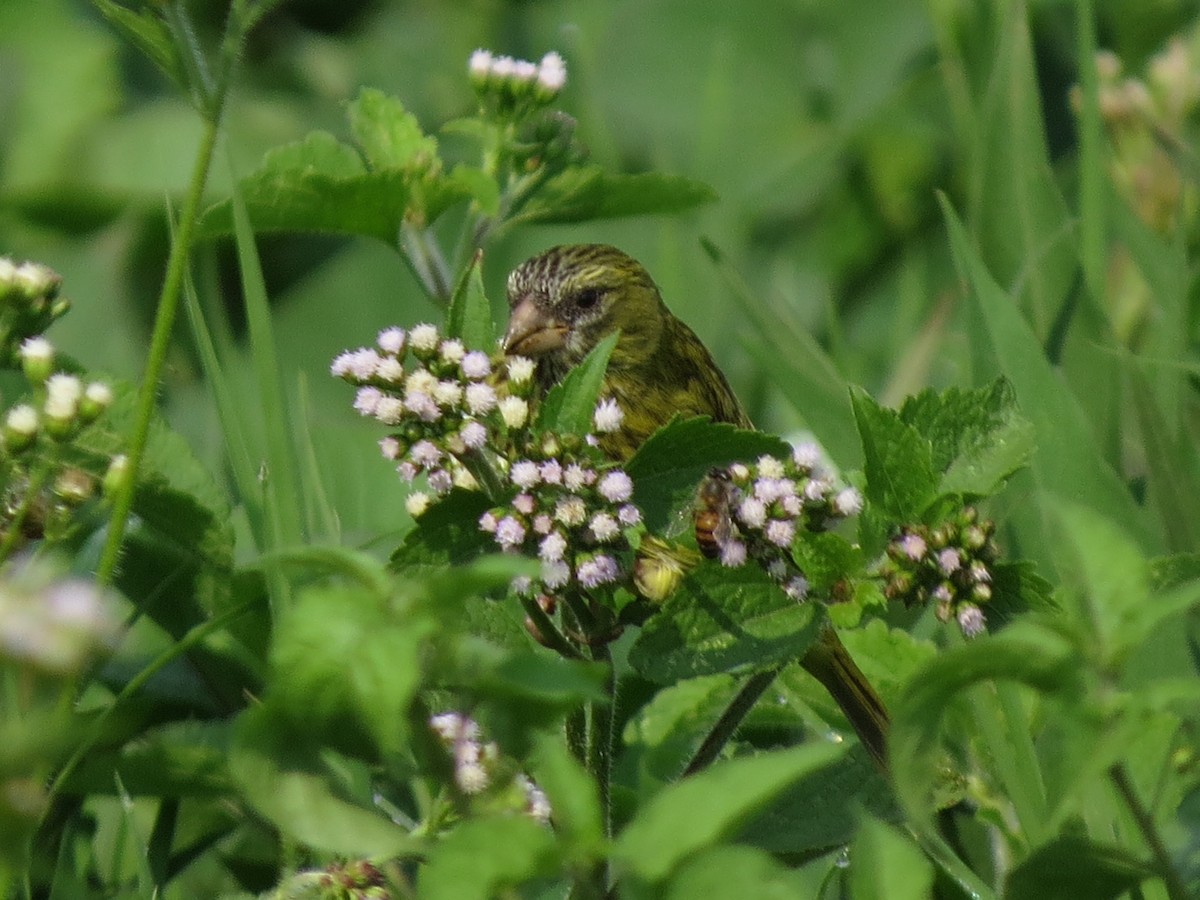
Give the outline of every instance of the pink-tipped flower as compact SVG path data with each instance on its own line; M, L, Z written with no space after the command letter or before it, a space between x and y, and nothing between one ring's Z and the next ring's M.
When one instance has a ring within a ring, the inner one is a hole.
M603 475L596 488L603 498L612 503L625 503L632 497L633 483L630 477L624 471L615 470Z

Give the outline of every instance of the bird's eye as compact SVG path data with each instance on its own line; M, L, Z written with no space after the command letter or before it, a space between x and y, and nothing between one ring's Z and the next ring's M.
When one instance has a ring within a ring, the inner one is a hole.
M576 308L580 310L589 310L597 306L603 294L599 288L587 288L582 290L575 296L574 300Z

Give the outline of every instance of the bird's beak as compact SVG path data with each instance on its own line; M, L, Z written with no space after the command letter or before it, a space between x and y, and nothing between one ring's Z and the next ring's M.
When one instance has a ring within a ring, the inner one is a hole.
M503 342L503 348L506 354L538 357L562 348L566 342L567 328L548 312L540 308L531 299L523 299L512 309L508 329Z

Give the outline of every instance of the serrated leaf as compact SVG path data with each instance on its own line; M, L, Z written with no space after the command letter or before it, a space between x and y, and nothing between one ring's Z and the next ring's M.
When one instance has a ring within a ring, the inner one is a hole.
M1105 900L1122 896L1142 882L1157 875L1155 868L1132 856L1123 847L1102 845L1081 836L1064 835L1035 850L1012 870L1006 882L1004 894L1006 900L1072 900L1083 897Z
M999 378L986 387L974 390L952 388L939 393L928 389L907 400L899 412L901 420L913 426L930 441L932 469L941 474L940 493L977 497L994 493L1003 480L1028 462L1034 448L1033 425L1019 415L1012 386L1006 379Z
M390 565L394 571L440 571L448 566L464 564L494 550L496 545L493 539L478 527L479 519L493 504L483 492L454 489L424 513L391 556Z
M545 186L510 222L537 223L568 223L637 215L677 213L714 200L717 196L710 187L698 181L680 176L660 173L616 174L607 173L597 165L586 165L571 169L549 180Z
M938 480L933 468L931 444L913 426L904 422L896 412L881 406L861 389L852 389L852 404L863 447L866 482L865 495L873 503L901 522L920 521L921 514L934 497Z
M373 88L363 88L355 99L348 104L347 113L352 133L373 171L397 170L427 172L440 166L435 138L425 135L415 117L404 109L403 104L398 99Z
M824 768L836 760L842 751L837 745L813 744L790 750L740 758L718 763L701 773L671 785L652 798L618 837L612 857L619 866L647 882L655 883L668 876L683 859L699 850L715 844L735 830L773 797L800 779Z
M368 172L357 151L326 132L312 132L305 139L268 151L259 170L239 180L239 187L255 232L297 231L370 236L393 246L407 214L431 222L452 203L470 196L467 186L444 176L414 182L410 173L394 169ZM206 210L198 225L198 236L211 238L233 232L231 201L223 201Z
M646 624L630 652L630 664L647 679L665 684L689 677L725 672L762 670L801 657L816 640L822 621L814 604L800 604L783 593L760 568L749 566L731 569L712 564L702 566L692 572L657 613Z
M359 805L348 798L303 732L296 732L269 707L256 705L240 715L229 761L231 773L249 802L284 833L312 847L356 858L371 856L391 857L414 852L424 845L379 812Z
M838 580L853 576L863 568L864 560L861 549L841 535L827 532L801 532L793 548L793 557L809 581L810 587L820 592L828 591Z
M351 587L313 588L301 594L278 622L270 661L277 676L272 683L270 702L300 725L326 736L335 745L346 751L361 752L357 736L367 733L384 755L399 750L406 730L408 708L421 679L420 654L423 642L436 628L432 619L393 612L375 593Z
M592 431L592 418L602 386L610 356L620 336L619 332L611 335L599 343L578 366L574 367L562 380L549 391L539 408L537 427L550 432L583 435Z
M205 466L201 464L183 438L157 419L152 420L134 499L134 517L126 536L116 583L124 593L142 605L145 613L176 640L205 620L232 607L234 539L228 502ZM125 449L122 435L131 432L137 391L128 384L111 382L116 398L100 425L85 430L74 443L73 450L88 457L86 469L101 478L110 458ZM242 706L246 672L228 665L228 661L202 645L189 652L189 662L201 671L204 682L218 704L234 708ZM166 593L171 602L153 602Z
M479 252L460 279L451 297L446 320L446 329L449 336L461 339L467 348L490 352L495 342L495 325L490 304L484 292L481 273L483 253Z
M528 817L511 817L469 820L456 826L433 848L420 874L419 895L426 900L480 900L507 895L518 886L539 877L557 873L559 853L553 833Z
M780 438L763 432L747 431L726 423L714 423L703 416L687 419L675 419L651 435L624 467L635 483L634 499L642 511L647 528L652 532L659 532L669 525L674 512L692 501L698 483L712 468L755 459L761 455L788 456L792 449Z

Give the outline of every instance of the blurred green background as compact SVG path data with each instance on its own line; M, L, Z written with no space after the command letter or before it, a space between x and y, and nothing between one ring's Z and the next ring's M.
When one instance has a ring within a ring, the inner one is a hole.
M559 105L575 117L593 160L614 171L662 170L703 180L719 194L718 201L685 216L518 229L489 248L484 279L500 316L505 273L526 255L563 241L611 241L646 262L672 308L705 338L760 425L782 431L803 427L803 399L782 362L806 332L817 339L842 376L892 402L923 386L970 382L968 349L957 325L959 293L936 196L943 191L979 232L1005 227L1021 210L989 207L989 178L1025 179L1048 205L1061 201L1042 186L1057 184L1069 199L1077 137L1067 95L1078 78L1075 21L1080 2L1029 2L1027 36L997 27L1012 3L995 0L830 0L511 2L403 2L399 0L288 0L259 27L251 42L227 113L223 147L209 187L212 201L222 198L232 175L252 172L266 149L320 128L346 136L342 105L366 85L398 96L429 131L474 109L465 62L477 46L533 60L554 49L567 59L569 79ZM0 24L0 253L44 262L61 272L76 309L51 333L58 345L90 368L136 381L141 370L168 241L164 208L178 199L193 161L201 123L184 99L82 0L2 0ZM345 388L326 374L336 352L371 341L378 327L438 318L395 250L367 239L285 234L261 240L286 382L302 397L320 469L351 533L397 528L400 486L386 487L370 427L355 420ZM1184 0L1108 0L1095 6L1099 42L1135 71L1175 33L1189 31L1198 5ZM977 147L992 111L974 105L984 77L1010 61L1017 72L1029 54L1037 88L996 125L1022 131L1052 165L1051 179ZM166 414L216 472L223 448L214 410L182 319L163 397ZM226 315L232 340L242 336L239 289L230 245L202 245L194 269L205 305ZM705 238L725 253L765 315L751 317L702 247ZM202 42L219 32L224 3L193 3ZM1005 288L1031 276L993 250L988 263ZM1053 241L1042 248L1018 247L1011 258L1024 266L1056 251ZM229 360L232 377L250 381L248 359ZM1050 329L1033 298L1029 313L1040 334Z

